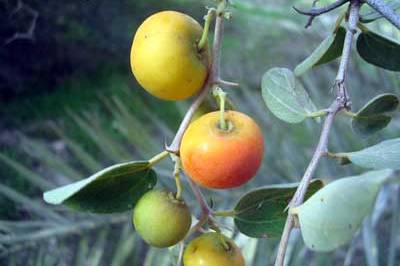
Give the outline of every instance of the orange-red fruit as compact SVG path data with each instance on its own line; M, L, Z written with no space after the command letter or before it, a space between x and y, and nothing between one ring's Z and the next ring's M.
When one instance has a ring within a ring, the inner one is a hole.
M225 112L225 119L228 123L229 127L226 131L220 128L220 112L216 111L204 115L190 124L183 137L180 150L183 167L186 173L197 183L205 187L210 188L224 189L238 187L245 183L255 175L261 163L263 155L263 138L261 130L255 122L249 117L242 113L234 111L229 111Z

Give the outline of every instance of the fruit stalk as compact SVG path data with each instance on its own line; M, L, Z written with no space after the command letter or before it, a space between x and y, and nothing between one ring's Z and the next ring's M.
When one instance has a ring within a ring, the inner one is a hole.
M166 151L164 151L158 154L153 157L148 161L150 166L152 166L162 160L167 157L169 153Z
M180 176L181 164L180 159L179 157L174 155L173 158L174 156L173 160L175 161L174 172L173 172L176 184L176 188L177 190L176 195L176 199L181 200L182 196L182 192L183 190Z
M204 28L201 38L198 44L198 49L199 51L203 50L207 43L208 39L208 35L211 22L216 11L215 9L211 8L205 17L205 21Z
M213 93L216 98L217 96L219 100L220 114L220 129L224 130L228 130L228 125L225 119L225 108L226 94L220 87L216 87L215 89L214 87Z
M349 14L347 32L345 39L341 60L336 78L337 92L337 96L329 108L327 115L322 128L318 145L298 187L289 205L289 208L299 206L303 201L309 184L316 170L321 158L328 154L328 145L329 135L335 118L337 113L347 108L348 100L347 91L344 84L348 68L348 64L350 56L351 48L356 26L359 19L360 0L351 0L349 8ZM294 227L294 221L295 217L289 212L281 238L275 263L275 266L283 266L288 242L291 232Z

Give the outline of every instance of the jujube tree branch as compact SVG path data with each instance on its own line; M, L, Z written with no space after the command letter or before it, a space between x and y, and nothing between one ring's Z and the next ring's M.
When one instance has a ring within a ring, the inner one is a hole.
M368 4L368 5L379 13L398 29L400 29L400 15L395 13L395 11L382 0L364 0L364 2Z
M212 60L211 65L209 71L209 75L205 83L188 110L185 115L172 142L169 146L166 146L166 148L169 152L178 154L183 136L195 112L204 100L209 92L212 86L218 83L222 80L219 75L220 75L220 63L221 47L222 39L224 28L224 15L225 1L223 1L219 4L220 6L216 12L215 26L214 33L214 39L212 51ZM232 86L237 85L235 84L231 84Z
M294 6L293 7L294 10L300 14L310 16L310 17L305 27L307 28L310 26L311 26L313 19L318 16L329 12L343 5L348 2L350 1L348 0L338 0L333 3L324 7L318 8L313 7L312 9L308 11L304 11L299 9Z
M206 26L209 26L210 21L207 21L211 16L210 12L215 13L215 17L214 38L212 50L212 59L209 70L209 74L205 83L186 113L171 144L166 146L166 150L172 153L179 154L180 147L183 136L191 121L194 114L206 97L210 90L218 84L232 86L237 86L238 84L230 82L224 81L220 78L220 69L221 47L224 28L224 17L226 5L226 1L224 0L219 2L217 9L210 11L206 17ZM197 201L201 208L202 213L198 224L193 227L195 228L200 228L205 222L211 218L212 212L198 186L189 178L189 183Z
M305 195L310 182L313 177L315 172L322 157L328 154L328 146L329 136L336 114L347 107L348 102L348 98L344 82L345 82L353 39L356 29L357 23L359 19L359 10L361 4L359 0L351 0L350 2L348 23L347 24L347 28L342 55L336 79L337 90L337 94L336 98L329 107L327 116L322 127L320 138L317 146L312 158L294 195L289 205L290 208L300 205L304 200ZM289 212L281 238L275 263L275 266L283 266L288 242L292 230L294 226L295 217L291 214L289 209Z

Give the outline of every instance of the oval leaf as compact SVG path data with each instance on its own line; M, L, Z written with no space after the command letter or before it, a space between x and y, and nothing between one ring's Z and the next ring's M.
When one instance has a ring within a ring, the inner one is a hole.
M354 131L358 134L363 137L367 137L386 127L391 121L391 117L385 114L396 110L399 104L399 100L397 96L393 94L382 94L377 96L371 100L363 107L356 114L352 121L352 127Z
M366 104L358 111L357 116L371 116L379 114L382 114L395 111L397 108L399 104L399 99L396 94L384 93L386 94L382 94L378 95L372 99Z
M296 83L293 73L289 69L283 68L272 68L264 74L262 81L262 96L267 106L274 115L280 119L290 123L298 123L304 120L308 115L316 110L315 107L304 88L300 83Z
M381 130L387 126L390 122L392 118L390 116L382 115L375 115L377 116L363 117L357 117L353 118L352 123L352 127L354 132L363 138L366 138L375 133Z
M360 55L363 59L369 63L382 68L389 70L396 71L400 71L400 44L394 41L370 31L366 31L361 33L358 37L357 42L357 50Z
M294 183L292 184L282 184L267 186L254 190L246 194L240 199L235 208L236 213L234 220L236 226L240 232L250 237L260 238L264 237L273 238L278 237L281 235L287 216L285 210L297 189L298 183ZM323 186L323 182L320 180L313 180L309 187L306 197L309 197Z
M341 55L346 31L343 27L339 27L337 32L329 35L326 39L323 40L320 44L312 53L309 57L308 57L295 68L294 72L296 76L302 75L312 68L316 66L324 64L329 62L337 58Z
M361 167L376 169L400 169L400 137L395 139L387 140L375 145L359 151L354 152L342 153L336 154L340 157L345 157L349 159L353 163Z
M103 170L83 180L52 190L44 193L43 197L46 202L52 204L64 204L74 209L84 211L103 213L122 212L133 208L138 199L145 193L154 187L157 181L157 177L155 172L149 168L149 163L146 161L135 161L131 162L114 165Z
M291 209L291 213L296 214L299 219L300 227L304 241L307 247L313 250L327 252L335 249L351 240L354 234L358 229L365 216L370 212L374 205L375 200L380 188L383 184L393 173L393 170L372 171L361 175L339 179L327 185L312 196L308 200L298 207Z

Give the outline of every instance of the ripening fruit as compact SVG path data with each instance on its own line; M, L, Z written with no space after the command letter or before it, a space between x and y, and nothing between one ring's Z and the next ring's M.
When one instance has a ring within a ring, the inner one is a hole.
M164 190L152 190L143 195L135 206L133 217L133 222L137 232L149 245L162 248L165 247L173 246L184 238L190 228L191 222L191 214L186 204L181 200L177 200L171 192Z
M190 124L183 137L180 149L180 154L183 167L188 176L201 185L208 188L216 188L220 189L237 187L245 183L255 175L261 163L263 155L263 137L260 129L256 123L249 117L242 113L234 111L229 111L225 112L225 118L229 126L228 130L222 130L219 125L219 119L220 113L217 111L202 116Z
M191 17L183 13L172 11L164 11L154 14L149 17L141 24L136 33L133 41L130 58L132 70L134 75L143 88L151 94L162 99L169 100L181 100L191 96L201 89L207 77L209 61L209 53L207 45L200 52L197 44L201 37L203 29L201 25Z
M187 247L184 252L183 258L183 262L184 266L244 266L244 259L239 248L237 246L232 240L220 234L216 233L206 233L195 239L191 241Z

